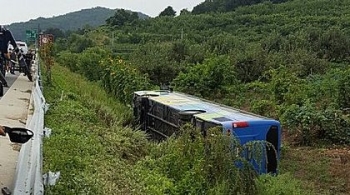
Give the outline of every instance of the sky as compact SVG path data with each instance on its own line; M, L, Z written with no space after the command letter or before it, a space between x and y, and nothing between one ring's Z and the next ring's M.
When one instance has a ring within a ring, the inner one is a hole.
M6 1L6 3L1 6L0 25L7 25L18 22L26 22L32 19L36 19L39 17L49 18L51 17L63 15L68 13L96 7L98 6L113 9L119 8L129 10L136 12L141 12L152 17L158 16L166 7L170 6L179 14L182 9L187 9L191 11L193 7L206 0L74 0L19 0L17 1Z

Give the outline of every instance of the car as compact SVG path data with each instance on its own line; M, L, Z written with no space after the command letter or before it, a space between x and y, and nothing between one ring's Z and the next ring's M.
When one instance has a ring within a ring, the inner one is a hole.
M21 49L22 49L23 53L23 54L27 54L28 50L28 46L27 46L26 42L22 41L16 41L17 47Z

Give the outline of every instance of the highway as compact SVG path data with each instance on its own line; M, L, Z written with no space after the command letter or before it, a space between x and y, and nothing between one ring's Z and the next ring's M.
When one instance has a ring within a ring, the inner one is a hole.
M13 75L8 72L7 74L6 72L5 78L9 86L10 87L6 87L2 88L4 89L4 94L6 94L6 93L13 84L18 77L20 73L16 72L15 71L15 75ZM0 99L2 98L1 96ZM21 74L23 74L22 72Z
M14 75L10 74L6 74L5 77L10 88L4 87L4 96L0 98L0 124L11 127L25 127L27 120L31 113L30 104L32 88L33 88L34 82L30 82L28 78L21 73L21 74L17 71ZM15 144L10 142L8 136L4 137L0 135L0 152L1 156L0 161L0 190L5 187L6 187L12 191L14 185L17 162L18 156L21 146L20 144Z

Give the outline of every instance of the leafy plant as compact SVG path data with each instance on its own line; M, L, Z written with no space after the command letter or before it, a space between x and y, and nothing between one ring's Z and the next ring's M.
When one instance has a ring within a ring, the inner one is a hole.
M300 180L295 179L290 173L286 173L284 174L280 174L276 176L268 175L270 174L263 175L259 177L256 179L257 183L258 193L260 195L272 195L270 194L279 195L291 194L296 195L308 195L313 193L309 191L305 191L305 190L301 188L302 185Z
M177 90L183 91L187 93L194 94L200 94L200 96L209 98L213 97L214 93L218 97L225 93L225 86L233 85L237 83L236 74L233 67L230 63L229 59L223 56L218 56L205 60L202 64L198 64L190 67L186 73L184 72L180 73L178 77L172 81Z
M281 117L281 121L283 122L290 132L298 136L301 144L309 145L316 142L317 139L321 137L322 133L321 125L320 124L324 117L317 109L314 103L310 102L310 100L306 100L302 106L293 104L286 108L284 112Z
M241 147L238 142L233 142L231 137L224 135L220 129L216 128L211 129L207 137L203 137L199 130L190 125L186 125L181 128L181 132L175 137L170 138L168 141L154 147L149 156L138 164L137 171L141 173L139 179L145 186L143 193L148 194L152 193L159 194L217 194L221 193L230 194L256 194L256 189L254 183L254 179L256 176L249 165L245 163L241 166L241 170L233 164L235 161L246 162L236 154L236 150Z

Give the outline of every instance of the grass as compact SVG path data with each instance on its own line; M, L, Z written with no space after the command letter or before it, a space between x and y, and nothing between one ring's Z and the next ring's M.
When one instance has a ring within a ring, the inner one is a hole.
M292 175L296 179L301 180L303 189L315 191L313 194L343 194L347 194L350 190L350 168L346 159L346 158L350 158L349 148L340 148L332 146L328 147L324 146L307 147L295 146L291 146L285 145L282 151L280 167L281 174L287 173Z
M51 107L45 116L45 125L53 130L50 138L44 139L44 172L53 171L60 171L62 175L55 186L50 186L45 189L45 194L141 194L146 191L152 191L162 194L160 188L165 189L170 188L179 189L178 184L161 172L155 172L149 169L148 165L162 164L159 158L153 159L148 157L157 155L151 153L159 151L151 148L158 146L147 141L146 136L143 132L133 130L129 126L132 116L130 107L126 106L111 98L97 84L86 81L82 76L72 73L66 68L57 65L52 68L52 84L44 84L44 96ZM280 167L280 174L274 177L268 176L260 176L256 181L259 194L306 194L346 194L350 189L350 169L348 165L350 154L348 148L323 148L290 146L287 141L282 150ZM221 187L219 186L213 194L220 192ZM177 152L175 148L165 150ZM190 185L182 183L183 186Z
M60 66L55 66L52 70L52 84L44 86L44 95L47 101L50 105L50 109L45 116L45 125L53 130L50 138L44 140L44 171L61 171L61 177L56 185L45 189L45 194L136 194L131 192L138 187L133 181L131 165L147 153L147 141L144 133L133 130L126 125L131 118L131 113L128 107L119 103L112 99L96 84L89 83L82 77Z

